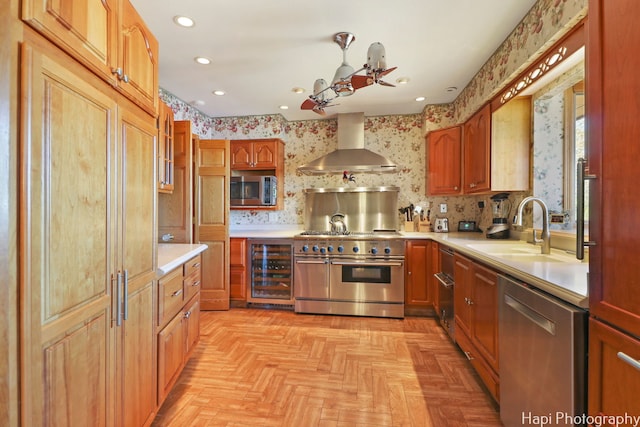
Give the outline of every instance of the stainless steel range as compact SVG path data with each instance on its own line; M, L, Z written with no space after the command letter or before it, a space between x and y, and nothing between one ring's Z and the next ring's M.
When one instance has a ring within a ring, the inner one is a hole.
M313 313L403 318L404 314L404 241L397 232L357 233L335 235L312 232L294 236L294 281L295 311L301 313Z

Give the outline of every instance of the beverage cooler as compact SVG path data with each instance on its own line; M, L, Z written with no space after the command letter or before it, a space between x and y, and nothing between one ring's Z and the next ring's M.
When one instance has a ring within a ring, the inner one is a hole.
M293 305L293 263L292 239L264 239L258 240L248 239L249 273L247 303L277 304Z

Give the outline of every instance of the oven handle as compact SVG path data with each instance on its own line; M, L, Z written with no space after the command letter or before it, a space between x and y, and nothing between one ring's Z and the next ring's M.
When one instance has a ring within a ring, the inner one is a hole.
M366 260L364 261L355 261L351 262L347 261L334 261L330 262L335 265L359 266L365 265L368 266L396 266L400 267L404 264L402 262L384 261L378 261L380 262Z
M446 279L448 279L448 277L443 273L435 273L434 276L445 288L450 288L454 286L454 282Z
M296 260L295 262L298 264L327 264L329 260L325 259L321 259L323 260Z

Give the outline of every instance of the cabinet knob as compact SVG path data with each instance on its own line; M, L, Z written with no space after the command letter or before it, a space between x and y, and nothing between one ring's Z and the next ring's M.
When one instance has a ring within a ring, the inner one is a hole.
M191 311L188 311L184 313L184 318L188 319L189 317L190 319Z
M129 79L128 75L124 74L121 79L124 83L129 83Z
M118 67L116 68L112 68L111 70L112 74L114 74L121 78L123 74L122 68Z

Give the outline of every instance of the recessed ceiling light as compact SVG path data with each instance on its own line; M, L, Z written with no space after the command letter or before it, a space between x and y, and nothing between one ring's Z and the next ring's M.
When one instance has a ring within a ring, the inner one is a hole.
M457 87L455 87L451 86L453 87L449 87L445 90L448 92L452 92L457 91Z
M192 100L190 104L196 106L201 106L205 105L205 102L202 100L194 100L193 102Z
M411 80L407 77L402 77L397 79L396 78L396 83L401 84L406 84Z
M416 100L414 101L421 102L425 100L425 97L424 96L420 96L414 99Z
M177 25L188 28L193 27L195 24L194 20L188 17L184 16L174 16L173 20Z
M289 107L286 105L281 105L278 107L282 110L287 110Z
M304 93L305 91L305 89L300 87L294 87L293 89L292 87L292 92L297 93L297 94Z
M213 94L218 96L222 96L225 95L225 91L221 90L217 90L213 91Z
M195 62L196 62L203 65L209 65L211 62L212 61L208 58L199 56L194 58Z

